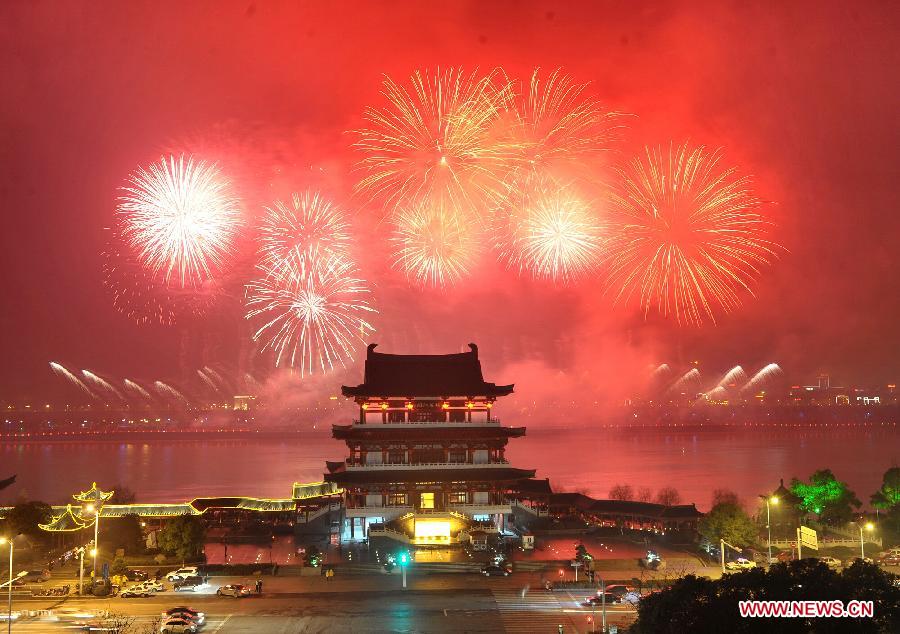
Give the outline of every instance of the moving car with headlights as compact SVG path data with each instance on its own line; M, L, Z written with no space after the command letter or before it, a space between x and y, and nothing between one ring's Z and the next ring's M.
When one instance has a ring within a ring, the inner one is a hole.
M198 631L199 627L197 624L189 620L181 618L173 618L160 625L160 634L194 634Z

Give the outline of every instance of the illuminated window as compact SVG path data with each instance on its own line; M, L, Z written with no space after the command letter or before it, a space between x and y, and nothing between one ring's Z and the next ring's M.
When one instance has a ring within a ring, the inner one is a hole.
M420 509L434 509L434 493L421 493L420 502Z

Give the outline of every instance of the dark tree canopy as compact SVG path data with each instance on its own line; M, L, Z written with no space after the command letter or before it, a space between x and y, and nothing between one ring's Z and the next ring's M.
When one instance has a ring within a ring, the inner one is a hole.
M638 619L632 631L642 634L681 634L686 632L743 634L763 631L768 634L843 633L891 633L900 631L900 589L892 584L892 576L875 565L858 562L839 573L814 558L773 565L768 571L760 568L727 575L715 581L690 575L677 580L669 589L649 596L641 601L638 608ZM854 600L872 600L875 604L874 619L833 618L801 619L796 618L762 619L741 618L739 611L739 601L748 599L801 601Z
M742 547L751 545L757 541L758 533L758 528L752 520L739 505L729 502L719 502L700 521L699 529L701 534L711 542L715 543L722 539L735 546Z
M198 516L182 515L168 520L163 529L159 532L158 539L159 546L167 555L173 555L182 560L196 560L202 555L205 538L205 524Z

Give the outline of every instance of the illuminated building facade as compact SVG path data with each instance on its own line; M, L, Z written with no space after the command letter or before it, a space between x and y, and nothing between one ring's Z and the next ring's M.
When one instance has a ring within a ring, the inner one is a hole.
M512 512L508 494L516 484L533 476L535 471L512 468L504 457L508 439L525 435L525 428L504 427L492 412L497 399L513 392L513 385L501 386L484 381L476 345L471 344L468 352L444 355L395 355L376 352L374 343L368 347L363 384L342 387L342 393L359 405L359 418L350 425L333 425L333 436L346 442L350 456L342 462L328 462L324 480L344 489L344 514L341 530L342 541L356 541L378 536L424 545L454 544L465 539L470 529L502 531Z

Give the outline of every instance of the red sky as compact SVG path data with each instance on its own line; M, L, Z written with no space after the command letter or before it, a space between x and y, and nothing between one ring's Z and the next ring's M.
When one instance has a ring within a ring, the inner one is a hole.
M900 375L898 318L898 164L898 4L887 2L434 2L47 2L14 0L0 5L0 65L5 80L0 108L0 194L4 225L0 240L0 351L0 399L39 394L55 384L46 363L57 360L119 376L157 377L177 374L179 334L174 330L137 328L114 311L101 283L99 255L123 178L137 165L155 159L167 147L216 148L224 165L268 181L278 194L312 184L346 194L352 183L348 130L360 125L363 106L377 102L382 74L401 77L416 69L453 66L505 69L510 75L527 76L534 67L566 69L613 107L636 114L621 150L625 157L643 144L685 140L724 147L728 158L754 175L788 253L759 280L758 295L714 327L686 329L611 306L595 284L559 292L490 267L455 293L423 295L383 281L378 339L386 351L449 352L474 339L495 376L524 363L575 372L600 384L652 361L703 360L710 368L757 367L776 360L797 380L825 370L845 381L888 382ZM374 254L382 245L372 239L365 249Z

